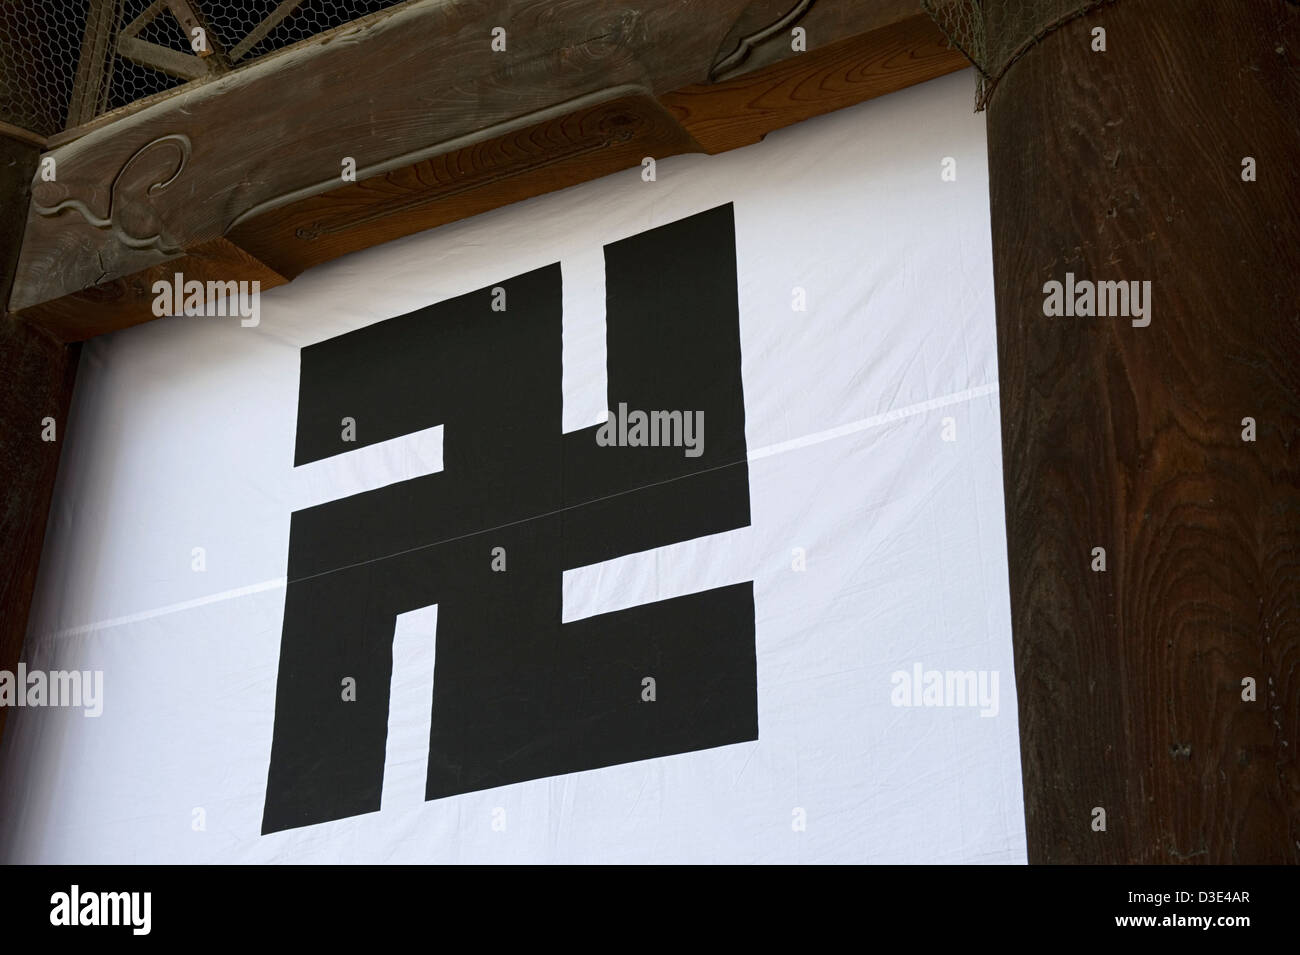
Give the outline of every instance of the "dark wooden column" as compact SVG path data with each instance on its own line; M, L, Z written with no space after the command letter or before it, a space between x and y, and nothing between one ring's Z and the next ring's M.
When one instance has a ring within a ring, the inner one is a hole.
M1282 0L1117 0L1049 33L1010 67L993 91L987 117L1010 580L1030 862L1300 862L1300 286L1300 9ZM1045 317L1043 286L1069 272L1078 280L1151 281L1151 325L1140 329L1125 318ZM1093 52L1091 30L1106 29L1106 52ZM1091 569L1096 546L1106 548L1106 571ZM1095 806L1106 810L1106 831L1092 829ZM1244 678L1256 681L1255 702L1242 701ZM1243 181L1244 158L1255 159L1256 181ZM1245 417L1255 419L1255 441L1243 440Z
M67 414L79 345L67 345L46 332L0 311L0 493L0 669L13 671L21 653L60 452L66 432ZM37 147L0 134L0 303L7 301L27 212L31 180L38 164ZM54 419L54 441L43 440L43 433L49 434L42 420ZM0 706L0 730L2 734L8 709Z

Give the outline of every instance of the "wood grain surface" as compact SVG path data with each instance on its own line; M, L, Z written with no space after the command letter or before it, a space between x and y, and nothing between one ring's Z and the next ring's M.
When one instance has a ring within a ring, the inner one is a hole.
M820 49L815 56L794 57L760 71L717 84L695 84L661 96L661 100L687 131L711 154L755 143L772 130L969 67L964 57L950 46L928 15L913 15L869 33L849 38Z
M677 1L503 0L487 4L424 0L395 7L160 101L54 148L58 180L34 183L32 211L24 233L21 266L9 306L15 311L149 268L195 245L222 237L234 224L293 194L328 192L341 184L341 159L353 157L361 180L421 161L444 144L477 134L484 140L504 132L495 128L531 117L542 121L558 104L625 83L663 92L705 77L729 28L750 0L721 0L692 12ZM492 29L506 28L506 50L492 50Z
M965 62L908 0L735 0L686 8L673 0L636 4L598 0L510 0L496 7L429 0L364 19L336 36L322 37L217 80L205 81L110 121L98 120L72 141L56 136L57 182L36 182L10 309L68 341L153 318L142 290L177 264L230 265L220 280L258 279L263 267L286 277L338 255L632 166L643 158L697 149L712 152L756 142L768 131L962 68ZM602 138L592 114L616 99L635 121L635 140ZM508 22L508 54L488 48L491 24ZM807 30L807 51L793 51L789 29L771 30L787 21ZM343 157L355 159L358 182L344 184L340 175ZM246 256L211 254L220 239Z
M1300 861L1300 221L1300 10L1282 0L1119 0L1049 35L1008 71L992 94L988 126L1008 546L1029 856L1032 863L1275 863ZM1078 279L1151 281L1151 323L1142 329L1123 318L1046 318L1043 285L1069 271ZM1105 27L1108 51L1092 52L1090 30ZM1258 181L1242 181L1244 156L1257 160ZM1106 548L1107 571L1091 570L1093 547ZM1257 682L1257 701L1242 701L1244 677ZM1094 807L1106 810L1106 831L1092 830ZM1257 440L1242 440L1245 417L1257 422Z
M0 484L4 489L0 515L0 661L0 670L14 671L23 647L30 603L35 586L60 454L67 432L67 415L80 346L63 344L48 333L7 315L0 318L0 431ZM56 441L42 441L43 418L54 418ZM0 707L0 731L2 735L8 707Z
M10 316L0 315L0 464L0 488L4 488L0 512L0 670L14 671L22 649L31 599L37 577L48 512L67 423L67 413L80 345L66 345L50 333ZM39 162L39 148L30 143L0 135L0 294L7 291L16 267L21 229L29 197L28 186ZM57 441L42 441L42 418L54 417ZM0 731L2 735L8 707L0 707Z
M272 210L232 229L227 238L289 278L337 256L637 165L647 156L661 158L701 148L648 93L614 93L609 99L490 140L451 151L389 173L301 199L281 209Z
M186 280L211 281L258 281L262 292L286 283L288 279L243 249L223 237L196 245L183 254L123 278L107 280L91 288L31 307L20 314L23 319L68 342L76 342L158 318L153 312L153 282L161 280L171 283L175 274L180 273Z

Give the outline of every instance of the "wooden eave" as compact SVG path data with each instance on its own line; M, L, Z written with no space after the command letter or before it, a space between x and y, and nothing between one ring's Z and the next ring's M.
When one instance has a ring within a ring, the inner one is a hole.
M722 151L753 143L775 129L954 71L968 65L913 0L710 0L709 4L666 0L506 0L494 3L413 0L74 130L51 138L44 154L55 159L56 180L36 176L7 310L69 342L152 319L152 282L178 272L196 280L260 280L263 290L287 282L307 268L353 251L640 164L643 157ZM505 26L507 51L492 52L492 28ZM356 182L340 178L345 156L355 161ZM806 51L792 50L792 30L804 30Z

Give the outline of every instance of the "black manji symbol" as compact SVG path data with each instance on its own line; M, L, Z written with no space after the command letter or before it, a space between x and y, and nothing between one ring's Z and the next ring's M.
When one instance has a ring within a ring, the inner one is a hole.
M561 624L562 571L747 525L750 521L732 207L725 205L605 247L609 407L703 410L708 431L702 456L686 457L680 448L598 447L594 428L562 434L561 270L557 263L505 281L508 311L492 311L490 287L302 349L295 465L339 454L339 421L350 416L359 421L358 448L444 424L444 471L297 511L292 518L273 740L262 831L268 833L378 810L382 791L395 617L438 603L426 800L527 780L758 739L752 583L747 582ZM507 548L509 572L493 573L486 555L494 545ZM357 678L357 701L343 703L338 689L344 675ZM650 674L657 680L657 702L641 702L641 679Z

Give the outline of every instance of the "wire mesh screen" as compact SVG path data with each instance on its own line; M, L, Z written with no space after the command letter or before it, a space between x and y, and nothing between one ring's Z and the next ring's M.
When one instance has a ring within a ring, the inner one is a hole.
M998 81L1014 61L1053 30L1098 6L1116 0L921 0L922 7L938 25L952 44L972 62L977 72L976 112L984 109Z
M70 0L66 3L51 3L34 0L0 0L0 118L14 125L45 135L60 129L70 97L80 42L81 25L85 25L89 0Z
M101 114L195 80L228 73L262 56L407 0L0 0L0 120L44 136L81 124Z

